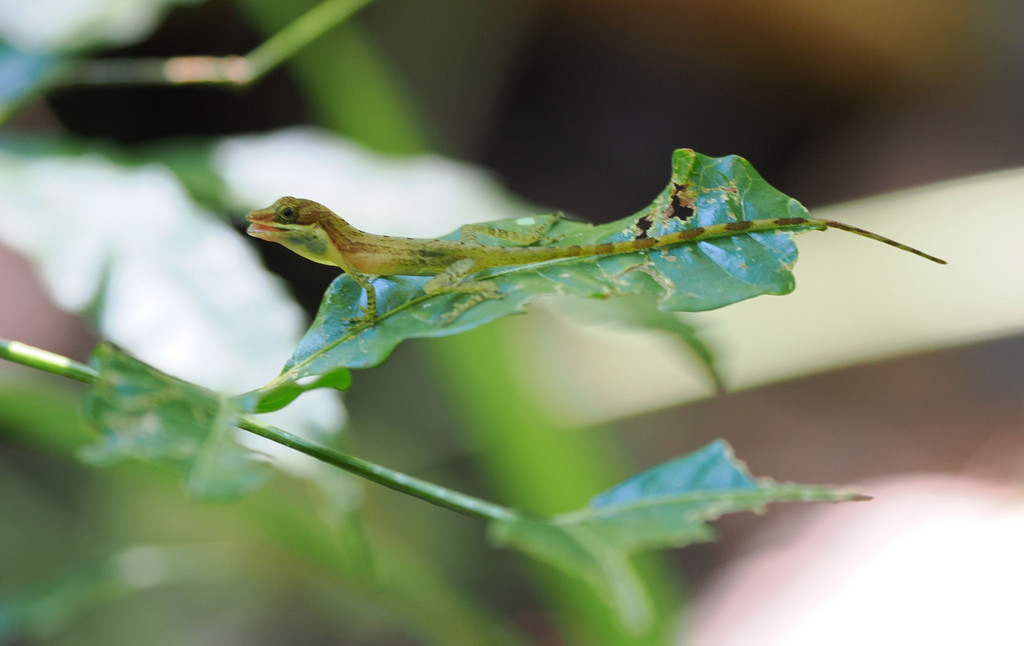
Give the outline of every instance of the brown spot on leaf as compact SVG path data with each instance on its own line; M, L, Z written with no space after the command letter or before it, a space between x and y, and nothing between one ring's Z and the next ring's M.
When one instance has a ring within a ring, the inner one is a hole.
M729 231L742 231L751 228L753 225L753 223L749 221L738 221L727 223L724 228Z
M698 227L696 228L687 230L679 233L679 240L688 240L702 236L706 231L706 227Z
M782 226L794 226L808 223L808 218L780 218L773 221L775 225Z

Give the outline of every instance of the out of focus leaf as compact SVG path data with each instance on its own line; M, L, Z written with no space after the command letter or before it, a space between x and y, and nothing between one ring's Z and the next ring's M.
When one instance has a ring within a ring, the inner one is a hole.
M0 37L23 51L40 53L49 52L71 52L107 46L125 45L139 41L151 32L171 5L189 3L197 0L92 0L85 2L78 0L32 0L23 2L7 1L0 3Z
M223 180L231 207L240 212L263 207L284 195L310 198L327 205L352 223L375 233L420 237L436 237L454 228L483 219L506 219L529 215L536 210L507 192L492 175L481 168L433 154L404 157L377 153L330 132L307 127L286 129L270 133L226 138L215 147L212 166Z
M275 373L294 347L303 323L303 314L286 293L280 281L261 266L257 254L236 230L195 205L169 170L161 165L121 166L98 154L70 154L64 145L55 150L38 140L21 140L0 147L0 240L32 260L55 301L65 309L87 313L103 336L160 369L222 392L246 391ZM316 392L290 408L276 422L291 428L325 432L341 425L338 403Z
M59 61L56 56L44 53L38 54L28 53L17 50L0 40L0 124L4 123L17 109L22 103L44 91L50 81L54 76L59 67Z
M101 444L85 447L80 453L84 460L97 464L107 464L131 458L154 462L178 472L190 494L200 499L225 500L237 498L260 486L270 474L266 461L252 451L238 446L233 439L233 423L238 412L230 399L162 373L107 344L96 347L91 364L99 370L100 378L87 392L84 398L84 414L88 423L101 435Z
M156 142L135 150L136 156L148 161L156 162L169 169L196 203L209 209L214 213L220 212L224 209L225 186L221 177L212 168L212 151L218 142L202 138L176 138L172 140Z
M0 125L29 99L44 92L67 71L74 69L76 56L100 47L125 45L140 41L152 32L170 5L188 3L196 0L68 0L38 0L24 1L11 0L0 3Z

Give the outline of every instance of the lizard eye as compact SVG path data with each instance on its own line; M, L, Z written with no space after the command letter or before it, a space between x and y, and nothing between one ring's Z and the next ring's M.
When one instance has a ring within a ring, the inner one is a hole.
M283 222L294 222L297 218L298 213L296 209L289 205L284 205L277 210L278 219Z

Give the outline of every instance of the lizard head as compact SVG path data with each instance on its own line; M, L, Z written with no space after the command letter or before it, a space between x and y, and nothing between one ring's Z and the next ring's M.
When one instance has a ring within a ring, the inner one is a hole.
M278 243L309 259L322 264L333 264L327 257L330 246L330 239L323 223L325 218L336 217L329 209L314 201L287 196L278 199L270 206L250 213L245 217L250 223L247 230L248 235L258 238Z

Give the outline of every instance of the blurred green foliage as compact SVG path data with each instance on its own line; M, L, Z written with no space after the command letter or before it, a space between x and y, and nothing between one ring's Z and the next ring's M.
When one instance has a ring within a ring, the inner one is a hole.
M0 373L0 489L5 492L0 523L0 639L54 644L367 643L510 644L560 640L584 644L653 644L668 641L686 598L661 554L631 555L641 548L672 546L709 538L706 522L727 511L760 510L769 500L846 500L847 494L753 480L723 443L614 485L636 469L609 432L569 432L547 417L510 379L511 363L503 347L504 322L431 344L423 356L398 351L400 365L370 392L356 384L349 401L362 417L351 435L335 434L340 418L327 402L292 420L295 431L337 448L354 449L458 490L481 491L529 514L494 522L491 537L552 562L523 569L516 553L487 549L480 524L348 477L260 442L243 448L231 425L238 408L261 411L281 408L312 387L347 388L351 382L334 357L319 383L284 384L231 400L191 381L234 394L267 380L257 360L298 343L297 313L275 279L255 269L252 256L210 210L237 211L283 175L264 167L242 182L224 159L236 140L179 142L130 148L74 140L57 131L48 138L0 139L6 178L0 188L5 241L32 258L58 303L82 313L97 331L185 382L104 345L96 352L102 380L85 398L84 417L105 439L85 452L113 467L91 470L73 460L89 437L76 412L79 391L16 371ZM424 113L377 45L355 20L335 27L290 58L287 69L319 125L377 153L413 155L438 147ZM116 10L139 15L113 36L103 18L113 4L96 2L92 21L67 27L67 39L25 49L0 45L0 119L9 118L56 84L70 80L101 47L146 39L165 3L140 0ZM787 236L767 235L725 244L736 249L695 297L706 308L762 293L786 293L795 252ZM397 201L443 202L450 195L479 197L464 208L478 220L515 217L524 207L473 172L423 155L387 188ZM264 34L275 34L317 3L239 0L237 6ZM745 162L735 164L767 212L763 217L786 217L794 201L772 192ZM367 187L394 170L391 159L367 154L356 161L356 183ZM327 133L293 137L293 151L319 145L340 157L345 147ZM642 316L639 325L673 329L713 366L706 344L656 316ZM183 498L178 478L194 498L225 500L252 491L269 477L268 462L279 467L272 484L226 507ZM191 347L184 329L201 335L229 358ZM158 219L155 212L174 214L149 238L129 237ZM365 365L378 364L398 341L383 350L360 347ZM746 259L769 260L767 274L751 280ZM380 411L409 409L405 428ZM145 456L168 470L118 459ZM483 316L451 331L465 331L491 319ZM693 491L715 492L702 500L685 497ZM723 161L701 158L709 173ZM707 272L711 260L688 258ZM347 169L313 158L310 165ZM225 363L242 374L218 373Z

